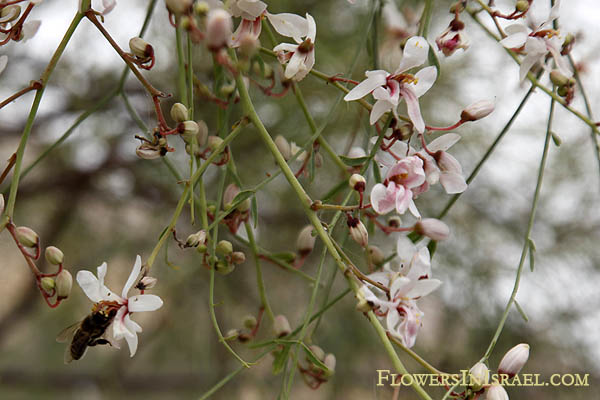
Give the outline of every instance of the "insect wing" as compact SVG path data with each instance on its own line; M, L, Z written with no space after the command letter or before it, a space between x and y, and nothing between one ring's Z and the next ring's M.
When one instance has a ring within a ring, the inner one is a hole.
M63 343L67 342L72 339L72 338L76 331L81 325L82 321L78 321L64 329L57 335L56 340L59 343Z

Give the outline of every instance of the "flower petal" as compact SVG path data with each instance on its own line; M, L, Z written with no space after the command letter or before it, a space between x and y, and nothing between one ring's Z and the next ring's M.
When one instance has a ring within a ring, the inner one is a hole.
M452 172L443 172L440 176L439 180L445 191L449 194L461 193L465 191L468 186L463 175L458 173Z
M112 11L116 5L116 0L104 0L102 1L104 9L101 12L102 15L106 15Z
M378 100L374 105L371 111L370 116L370 124L373 125L378 121L380 117L388 111L394 109L395 106L389 101L382 100Z
M413 287L406 293L406 297L413 299L416 299L427 295L435 290L440 286L442 282L436 279L423 279L415 282Z
M131 272L123 288L122 292L122 296L123 298L127 298L127 294L130 289L140 275L142 265L141 261L141 257L137 254L136 259L136 260L133 267Z
M423 133L425 129L425 124L422 116L420 110L418 99L415 95L411 88L402 87L401 92L402 96L405 100L407 105L407 112L415 128L419 133Z
M441 150L446 151L461 139L461 136L455 133L449 133L438 137L428 144L427 147L431 152L436 152Z
M308 32L308 21L304 18L298 15L289 13L271 14L267 12L266 15L273 28L280 34L287 37L291 37L298 43L302 43L302 37L307 36Z
M344 98L345 101L351 101L359 99L365 96L373 91L377 88L382 86L386 84L386 79L389 74L385 71L381 70L375 71L368 71L367 74L368 77L351 90Z
M134 332L130 331L125 323L125 319L128 309L126 306L122 306L118 311L116 315L112 324L113 328L113 335L116 340L119 340L125 337L135 336Z
M396 186L392 181L387 187L379 183L375 185L372 189L370 198L372 206L375 212L381 215L386 214L391 211L395 208L395 196Z
M77 282L84 292L89 299L96 303L103 300L100 290L101 284L91 271L83 270L77 273L76 278ZM106 266L106 263L102 264Z
M397 257L402 264L408 265L417 251L417 248L413 242L405 236L400 236L397 241L396 248Z
M418 81L415 85L411 87L417 98L422 96L424 94L431 88L435 81L437 77L437 68L434 66L429 66L418 71L415 76Z
M128 308L129 312L140 312L153 311L158 309L163 306L163 302L161 298L155 295L144 294L140 295L133 296L128 299Z
M291 79L297 74L301 67L302 63L304 60L304 55L297 51L292 55L292 56L287 65L284 74L287 79Z
M515 48L519 48L524 45L528 37L527 31L525 27L525 30L519 30L503 39L500 42L503 46L510 49ZM507 30L513 26L521 28L523 25L512 25L508 27L507 26Z
M429 45L425 38L418 36L414 36L407 40L405 45L402 59L398 68L395 73L400 73L412 68L423 64L427 58L429 49Z
M308 26L307 27L307 33L306 38L311 40L311 41L314 45L316 37L316 23L314 19L310 14L306 13L306 18Z

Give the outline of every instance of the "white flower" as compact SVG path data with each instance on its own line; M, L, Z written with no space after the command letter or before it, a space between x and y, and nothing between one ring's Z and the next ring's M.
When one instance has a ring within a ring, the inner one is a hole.
M394 336L400 339L405 347L412 347L415 343L424 315L417 305L416 300L432 292L441 285L441 281L430 278L431 272L430 254L427 247L418 248L408 238L401 236L397 244L397 254L400 264L400 271L396 272L386 265L383 271L370 274L369 278L389 288L389 298L383 300L383 291L371 285L362 286L359 293L370 305L375 307L374 312L381 318L385 317L387 330Z
M142 328L130 318L130 314L136 312L154 311L158 309L163 305L163 301L158 296L154 295L145 294L128 297L128 293L140 274L142 265L140 256L138 255L130 275L124 286L120 296L114 293L104 285L104 281L107 271L107 266L106 262L97 268L97 278L92 272L84 270L78 272L76 279L82 289L89 299L96 303L109 302L114 302L120 306L118 311L112 324L113 335L116 340L124 338L127 341L130 351L131 358L136 353L138 342L137 333L142 331Z
M344 98L345 102L359 99L371 93L376 100L370 115L370 123L375 124L383 114L391 110L397 118L397 107L401 97L406 101L408 114L415 128L421 133L426 129L417 99L430 89L435 81L437 74L437 69L433 66L423 68L413 76L404 72L425 62L428 56L429 46L427 42L423 37L416 36L409 39L406 43L400 64L396 71L393 75L384 70L366 71L367 78L354 88Z
M293 37L297 44L282 43L276 46L273 50L277 53L279 61L283 64L287 63L284 75L287 79L292 79L298 81L302 80L314 66L315 59L314 48L314 44L316 36L316 24L312 16L307 13L305 22L299 20L289 19L282 19L280 14L276 16L267 14L269 20L277 31L283 35ZM281 18L275 18L275 24L273 18L278 16ZM304 41L300 37L305 37Z
M508 36L499 42L504 46L511 49L523 47L526 55L522 60L519 73L520 82L524 80L529 70L538 62L543 61L548 52L552 55L561 73L566 76L573 76L564 57L560 54L561 50L561 41L558 36L558 32L551 28L552 23L559 15L560 0L557 0L551 10L547 20L531 32L524 25L518 24L509 25L506 29Z

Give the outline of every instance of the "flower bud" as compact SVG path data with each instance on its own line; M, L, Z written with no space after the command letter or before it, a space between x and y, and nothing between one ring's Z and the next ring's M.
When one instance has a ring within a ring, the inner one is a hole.
M187 12L192 6L193 0L165 0L166 6L169 11L177 16L178 16Z
M349 229L352 239L362 247L366 247L368 244L368 234L367 230L365 226L360 219L351 217L349 217L348 222Z
M232 340L237 339L240 333L238 329L230 329L225 335L225 340Z
M565 86L569 84L569 78L561 73L559 70L552 70L550 74L550 79L553 84L559 87L561 87Z
M323 361L325 357L325 353L322 348L316 345L312 345L308 347L313 354L318 360Z
M201 120L197 122L199 130L197 134L197 141L199 146L203 146L206 144L208 136L208 127L206 123L202 120Z
M257 323L257 319L252 315L248 315L244 317L243 322L243 326L248 329L253 329L256 327Z
M288 319L283 315L277 315L275 318L273 323L273 327L276 337L280 338L284 336L286 336L291 333L291 328Z
M350 177L349 182L349 186L353 189L359 192L363 192L365 190L366 186L366 180L362 175L358 174L354 174Z
M231 16L228 12L222 9L213 9L207 14L206 31L206 42L209 49L213 51L226 47L228 39L231 37L233 25Z
M0 196L0 214L1 216L4 212L5 204L4 197L1 193Z
M45 249L45 257L47 261L51 264L56 265L61 264L64 260L64 255L62 251L56 247L52 246L50 246Z
M208 136L207 143L209 148L213 151L217 150L218 147L223 143L223 139L217 136L211 135L212 136Z
M436 152L433 156L440 170L446 172L451 172L463 175L462 174L462 168L458 160L451 155L445 151L440 150Z
M141 38L135 37L130 39L129 44L130 49L132 54L141 59L147 59L151 57L154 53L153 47L147 42Z
M520 0L518 1L517 2L515 8L517 11L522 13L527 11L529 8L529 2L525 0Z
M192 142L194 137L198 134L199 130L199 126L198 125L195 121L189 120L181 123L180 124L180 129L181 135L184 140L187 144Z
M150 146L148 144L144 143L143 143L136 148L136 155L141 158L149 160L156 159L162 156L161 152L160 150Z
M187 107L181 103L175 103L171 108L170 113L171 117L174 121L178 123L186 121L190 118L187 116L189 115Z
M210 10L210 5L205 1L199 1L194 4L194 13L199 16L206 16L207 14Z
M246 258L245 254L244 253L240 251L235 251L237 252L233 252L231 256L231 261L235 264L241 264L245 262Z
M336 363L336 358L334 354L330 353L325 356L324 361L323 361L328 370L326 376L327 377L329 377L333 375L335 371Z
M17 227L15 231L15 235L19 243L23 246L32 248L36 246L39 240L39 238L36 232L29 228L24 226L20 226L22 227Z
M218 242L216 250L218 254L225 256L233 253L233 247L232 243L226 240L222 240Z
M292 156L291 147L288 141L281 135L277 135L274 140L275 143L277 148L282 155L285 160L288 161Z
M185 246L188 247L196 247L201 244L205 244L206 238L206 233L203 229L193 234L191 234L187 237Z
M427 218L417 222L414 227L415 232L421 235L426 236L435 241L444 240L449 237L449 227L443 222L437 219L431 218Z
M216 271L222 275L227 275L234 271L235 269L235 264L221 261L218 261L216 265Z
M14 21L19 18L21 11L21 7L17 5L12 5L5 7L1 10L0 11L0 24L3 24L8 23Z
M313 227L312 225L306 225L300 232L297 239L296 245L296 249L298 253L301 257L304 257L311 253L314 248L316 237L312 235Z
M249 33L245 33L238 39L240 55L244 58L248 59L254 56L260 48L260 41L253 35Z
M566 97L568 95L569 91L568 87L566 86L562 86L558 88L557 93L558 95L562 97Z
M369 254L370 259L373 264L377 266L381 265L383 263L385 259L384 255L382 251L379 247L370 245L372 246L368 246L367 250Z
M517 345L508 351L504 356L500 362L498 369L498 374L507 374L511 378L518 374L527 361L528 360L530 347L527 343L522 343Z
M223 197L223 206L224 210L228 210L232 207L233 203L233 201L238 194L240 193L240 189L239 188L236 184L232 183L227 186L224 192Z
M44 291L49 292L51 292L55 287L55 281L53 278L49 277L44 277L40 279L40 285Z
M140 290L145 290L153 288L156 284L157 282L157 278L152 277L148 276L144 276L138 283L135 287Z
M495 107L494 103L488 100L480 100L470 105L463 110L461 114L461 119L463 122L474 121L481 119L487 116L494 111Z
M506 391L500 384L496 383L486 389L486 395L485 399L488 400L509 400L509 397Z
M68 270L64 269L56 276L56 287L57 299L59 300L67 298L70 294L73 280L72 276Z
M470 369L469 374L469 386L475 391L479 391L483 386L488 384L489 380L489 368L483 363L479 362Z

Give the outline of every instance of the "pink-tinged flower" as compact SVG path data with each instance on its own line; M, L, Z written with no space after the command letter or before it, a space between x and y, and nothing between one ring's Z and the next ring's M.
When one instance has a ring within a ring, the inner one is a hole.
M158 309L163 305L163 301L158 296L146 294L136 295L128 297L128 293L140 275L142 265L140 256L138 255L130 275L124 286L120 296L114 293L104 285L104 281L107 271L107 266L106 262L97 268L97 278L92 272L84 270L78 272L76 279L82 289L89 299L96 303L110 302L115 303L120 306L112 325L114 339L119 340L123 338L127 341L130 351L131 358L136 353L138 342L137 333L142 331L142 328L130 318L131 313L138 312L153 311Z
M466 50L469 46L469 41L464 29L465 27L463 22L454 18L450 23L447 29L438 36L435 41L438 48L445 56L453 55L456 50L461 49Z
M445 223L440 220L433 218L426 218L419 221L415 224L415 232L421 235L426 236L435 241L446 240L449 236L450 232L449 228Z
M281 14L277 15L281 18L272 18L277 16L271 15L267 15L270 21L278 32L286 32L296 41L296 45L287 43L283 43L278 45L273 49L277 54L279 61L283 64L287 63L284 74L285 78L300 81L308 74L314 65L315 59L314 45L316 36L316 24L312 16L307 13L305 23L299 20L287 19L282 19ZM276 25L280 22L285 22L280 26ZM304 41L300 37L305 37Z
M406 42L401 62L395 73L391 74L384 70L368 71L364 74L368 77L343 97L345 101L357 100L371 93L376 100L370 115L370 123L375 124L383 114L391 110L396 117L398 105L401 97L406 101L408 114L415 128L422 133L426 129L417 99L430 89L435 81L437 74L437 69L433 66L423 68L414 75L403 73L412 68L423 64L427 59L429 48L427 41L423 37L416 36L411 38Z
M423 168L423 161L418 157L414 156L410 156L399 161L389 169L385 181L381 184L376 184L371 191L371 203L374 210L379 214L385 214L391 211L395 208L399 214L404 214L408 209L415 217L421 217L413 200L414 196L421 192L415 193L415 189L420 187L425 181L425 172Z
M369 303L378 317L385 318L387 330L394 336L400 339L406 347L412 347L415 343L424 315L417 305L416 300L434 291L441 285L441 281L430 278L431 272L430 254L426 247L417 248L407 237L401 237L398 242L397 251L402 271L398 272L391 270L388 265L384 266L384 270L369 275L370 279L389 288L389 298L385 298L384 293L375 286L367 285L361 287L359 294Z
M521 343L510 349L504 356L500 362L498 368L498 373L507 375L511 378L518 374L523 367L527 361L529 357L530 346L525 343Z
M520 81L524 80L528 72L537 62L541 62L545 67L544 60L546 55L550 53L554 59L561 73L566 76L573 76L566 61L560 53L562 44L557 31L551 28L552 23L559 15L560 0L557 0L550 12L548 19L530 32L528 28L520 24L514 24L507 27L506 30L508 36L499 42L505 47L512 49L518 49L524 46L524 51L526 55L521 62L519 77Z
M439 181L448 194L461 193L467 188L467 184L463 175L462 168L459 162L451 155L446 151L460 139L460 135L453 133L448 133L437 138L427 145L427 151L421 150L418 155L423 158L426 168L428 184L434 184Z
M495 108L494 102L489 100L480 100L471 104L464 109L461 113L461 121L475 121L484 118L493 112Z
M262 15L265 13L267 6L264 2L257 0L239 0L229 3L229 9L233 17L241 17L242 19L236 30L231 37L230 46L234 48L240 47L241 43L240 40L244 37L250 37L255 40L259 38L262 26Z
M232 30L233 24L230 13L222 9L217 8L210 11L209 12L206 19L206 43L208 48L212 51L216 51L221 49L226 46L232 35Z

